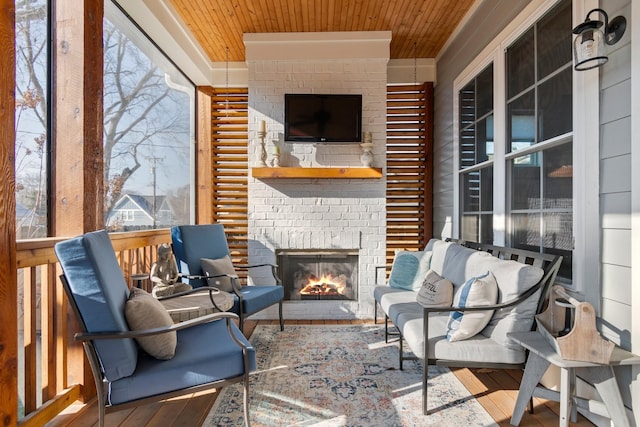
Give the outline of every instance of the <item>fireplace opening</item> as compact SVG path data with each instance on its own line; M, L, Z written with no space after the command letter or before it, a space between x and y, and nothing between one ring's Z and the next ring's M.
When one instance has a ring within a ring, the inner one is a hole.
M277 261L279 268L279 273L285 288L285 300L357 300L358 268L358 253L353 251L329 250L284 250L277 252Z

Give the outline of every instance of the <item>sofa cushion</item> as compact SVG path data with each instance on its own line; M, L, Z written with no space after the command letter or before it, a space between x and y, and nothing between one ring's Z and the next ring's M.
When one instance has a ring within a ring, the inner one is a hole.
M396 292L389 292L382 295L380 302L380 306L392 322L397 325L396 321L399 314L408 310L415 310L422 314L423 308L416 301L416 293L414 292L387 287L389 289L395 289Z
M427 246L427 250L432 250L432 256L430 268L440 275L450 280L456 288L464 284L468 278L481 274L483 271L468 271L468 262L471 257L475 257L480 252L452 242L448 242L432 239ZM488 271L485 268L484 272Z
M130 329L135 331L169 326L173 324L173 320L160 301L142 289L132 287L130 296L125 305L125 316ZM137 338L136 340L142 348L150 355L157 359L166 360L170 359L174 356L177 342L177 336L175 331L165 333Z
M425 277L430 265L431 255L431 251L397 251L395 255L389 279L389 286L397 288L416 291L419 290Z
M402 332L406 342L412 352L419 358L424 359L424 335L423 308L418 304L414 302L412 307L397 315L395 324ZM430 341L433 339L446 340L446 334L448 319L448 312L442 313L432 313L429 317L429 333Z
M429 270L426 275L422 285L416 297L416 301L423 307L445 306L451 306L453 299L453 284L447 279L442 277L432 270Z
M462 308L496 304L498 296L498 286L494 276L489 270L482 275L473 277L466 281L464 285L457 290L454 299L453 306ZM458 311L450 312L447 335L448 341L453 342L467 339L482 331L489 322L493 314L493 310L489 311L470 311L466 312Z
M498 343L507 347L516 349L521 347L509 338L508 334L515 332L523 332L531 330L536 312L541 291L537 291L523 302L514 306L498 310L494 314L487 327L481 333L491 338ZM499 288L499 295L498 302L502 303L512 300L535 285L542 279L544 272L541 268L531 265L527 265L511 260L501 260L491 256L482 264L494 274Z
M202 258L200 261L202 270L207 276L215 276L223 274L236 275L236 273L229 255L225 255L224 257L217 259ZM207 285L215 287L226 292L233 292L233 286L230 278L226 276L207 278Z

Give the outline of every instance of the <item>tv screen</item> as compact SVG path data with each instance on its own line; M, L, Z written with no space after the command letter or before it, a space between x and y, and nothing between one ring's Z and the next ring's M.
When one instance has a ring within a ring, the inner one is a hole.
M362 102L362 95L332 95L310 94L285 94L285 141L296 142L342 143L361 142Z

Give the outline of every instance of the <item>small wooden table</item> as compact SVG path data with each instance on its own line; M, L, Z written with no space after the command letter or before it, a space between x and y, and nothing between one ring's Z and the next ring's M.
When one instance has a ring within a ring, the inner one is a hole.
M174 322L180 322L199 317L219 311L213 305L210 298L208 289L202 291L174 298L162 299L160 301L167 310L172 318ZM229 292L220 291L213 294L213 297L216 304L222 311L228 311L234 306L234 298Z
M577 416L577 407L579 403L588 403L590 411L610 418L615 426L620 427L630 426L615 377L613 366L640 364L640 357L616 346L611 357L609 364L605 365L588 362L569 360L563 359L538 331L508 334L513 340L529 350L529 354L512 417L511 424L515 426L519 425L527 405L533 395L560 402L560 419L558 424L562 427L569 426L569 417L575 423ZM599 394L603 397L604 403L585 399L574 396L575 381L576 373L589 382L594 384ZM561 369L560 383L560 393L537 386L539 382L551 363Z

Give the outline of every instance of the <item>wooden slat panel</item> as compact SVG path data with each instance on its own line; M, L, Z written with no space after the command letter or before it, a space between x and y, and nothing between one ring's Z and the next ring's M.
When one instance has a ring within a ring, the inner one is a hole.
M234 262L246 264L248 257L248 167L248 88L213 88L212 92L211 105L211 129L212 197L212 214L211 221L223 224L225 229L229 246ZM238 271L239 275L247 272Z
M386 204L387 218L387 243L386 260L388 265L392 263L395 250L421 250L431 236L431 192L431 167L426 166L431 155L432 137L431 127L432 117L425 106L431 98L424 85L388 86L387 97L387 198Z

